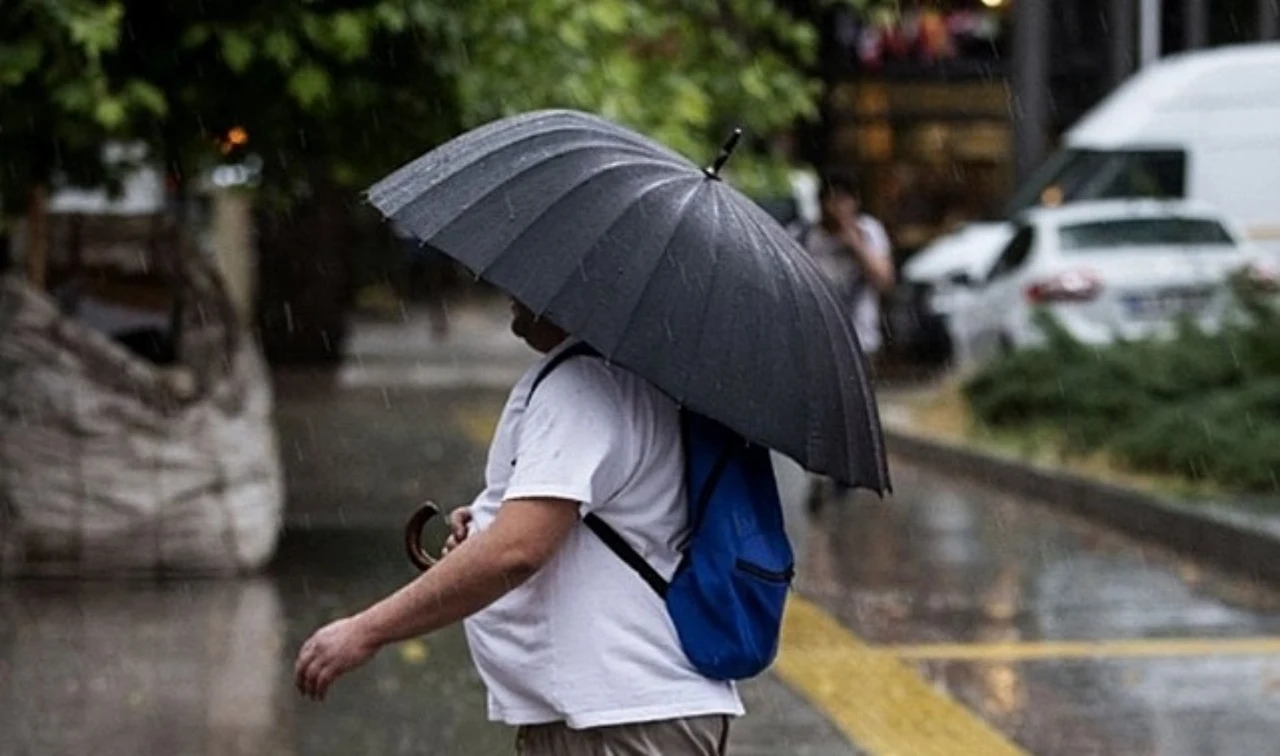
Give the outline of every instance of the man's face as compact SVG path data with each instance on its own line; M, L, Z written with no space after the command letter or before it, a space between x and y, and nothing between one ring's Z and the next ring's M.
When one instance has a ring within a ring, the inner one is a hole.
M529 346L538 351L545 353L550 351L560 344L567 336L565 332L552 323L544 319L540 319L528 308L513 299L511 303L512 315L511 329L514 334L526 342Z
M527 341L536 323L536 319L532 311L525 307L524 305L513 299L511 303L512 318L511 327L513 334L522 339Z
M856 218L860 210L859 204L855 196L839 191L833 191L825 196L823 200L823 210L829 217L838 218Z

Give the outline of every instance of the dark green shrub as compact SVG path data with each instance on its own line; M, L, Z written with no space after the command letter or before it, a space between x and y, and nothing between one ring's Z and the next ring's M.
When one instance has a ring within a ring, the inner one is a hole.
M1239 283L1240 316L1217 333L1207 334L1190 324L1183 324L1173 339L1118 342L1098 349L1079 343L1043 312L1037 319L1047 338L1044 347L1021 351L993 361L965 384L964 392L976 417L989 427L1019 430L1048 427L1058 431L1069 453L1108 451L1136 469L1171 473L1247 491L1276 491L1280 467L1280 315L1273 301Z

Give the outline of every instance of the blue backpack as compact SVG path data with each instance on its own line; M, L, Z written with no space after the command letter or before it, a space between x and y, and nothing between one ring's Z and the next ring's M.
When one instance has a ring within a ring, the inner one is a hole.
M719 681L751 678L766 669L776 656L783 611L794 572L794 556L784 529L782 510L770 455L766 448L750 443L718 422L683 408L681 412L690 531L682 558L671 580L667 581L608 524L592 512L584 516L584 523L664 600L681 645L692 666L705 676ZM534 379L530 395L546 375L565 360L580 356L599 356L588 346L580 343L555 356Z

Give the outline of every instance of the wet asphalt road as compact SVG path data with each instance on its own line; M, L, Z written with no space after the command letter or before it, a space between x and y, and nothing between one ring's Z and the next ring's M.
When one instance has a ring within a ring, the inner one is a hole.
M887 504L864 497L825 507L810 531L800 587L864 640L918 664L927 677L1033 754L1259 755L1280 753L1280 596L1271 588L1228 578L1183 559L1034 504L1013 500L982 486L943 478L897 460L893 468L898 495Z
M503 382L520 369L523 357L480 351L472 358L488 367L429 371L398 382L395 355L365 355L360 376L347 375L342 386L307 377L287 377L278 384L278 413L289 487L289 529L269 573L248 580L152 583L0 582L0 756L59 754L510 754L511 732L483 720L483 694L457 629L386 650L369 665L341 682L323 705L301 701L290 685L293 654L314 627L372 602L413 576L401 550L399 525L419 500L430 497L451 508L474 495L483 461L483 438L500 408ZM1262 755L1280 753L1280 592L1218 576L1196 564L989 489L940 477L894 460L895 497L886 502L860 496L830 504L810 519L793 491L788 514L801 564L799 588L862 642L895 655L1026 751L1038 754ZM805 694L767 675L744 686L750 715L735 725L732 754L849 754L861 751ZM480 374L492 378L490 388L474 387Z

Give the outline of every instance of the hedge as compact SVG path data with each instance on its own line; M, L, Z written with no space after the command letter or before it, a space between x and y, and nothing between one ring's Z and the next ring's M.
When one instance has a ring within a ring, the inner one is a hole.
M1173 474L1243 492L1280 493L1280 310L1272 299L1240 282L1233 288L1239 305L1222 329L1208 334L1185 320L1172 338L1123 341L1096 348L1074 340L1056 321L1043 311L1036 317L1046 337L1044 345L1008 354L986 365L963 386L965 395L977 419L994 428L1012 430L1055 429L1068 453L1087 454L1101 451L1135 470Z

